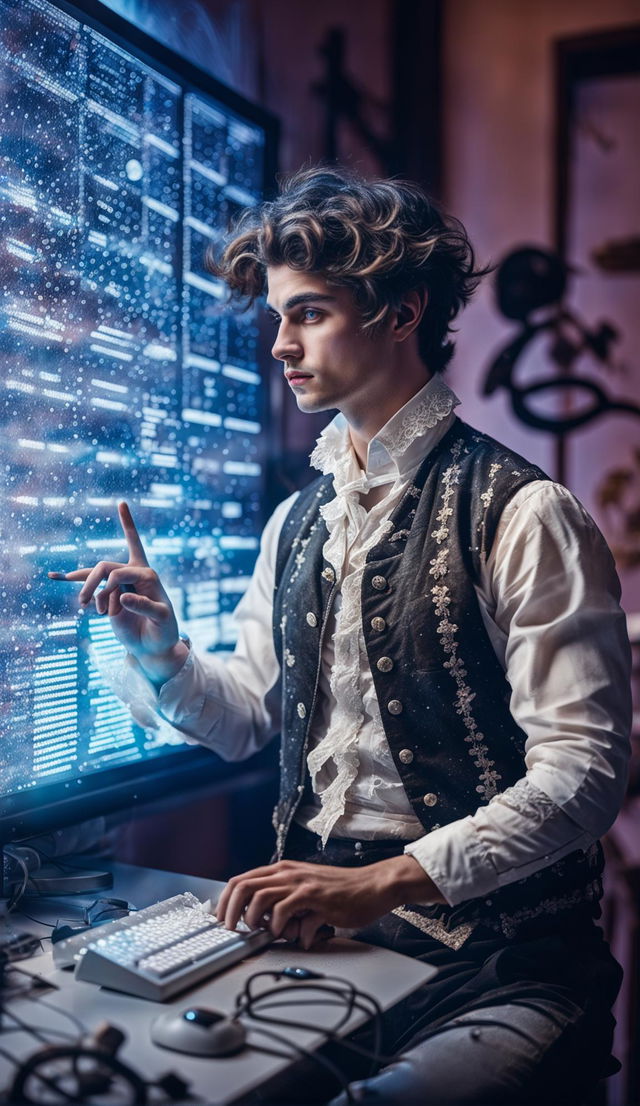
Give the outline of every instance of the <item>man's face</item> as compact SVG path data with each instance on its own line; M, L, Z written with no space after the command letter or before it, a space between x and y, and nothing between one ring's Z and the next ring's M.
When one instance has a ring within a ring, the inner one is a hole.
M309 413L338 408L351 421L352 415L357 420L362 407L375 403L378 388L389 388L389 371L384 338L373 341L361 328L361 318L350 290L330 284L322 275L297 271L283 265L267 267L268 311L277 326L277 334L272 350L273 357L283 362L285 375L301 410Z

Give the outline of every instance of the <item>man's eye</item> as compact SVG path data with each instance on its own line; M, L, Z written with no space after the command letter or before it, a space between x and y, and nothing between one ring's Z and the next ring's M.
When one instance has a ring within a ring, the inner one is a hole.
M303 318L307 321L315 322L320 316L320 312L315 309L311 308L304 309Z

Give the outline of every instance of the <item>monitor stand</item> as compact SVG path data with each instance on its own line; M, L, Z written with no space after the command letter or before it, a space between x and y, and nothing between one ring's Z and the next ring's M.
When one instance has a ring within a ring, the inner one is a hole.
M25 896L37 895L42 896L76 894L83 894L110 889L113 885L113 878L111 873L104 871L89 869L65 870L63 865L58 866L48 865L41 868L30 876L25 892Z
M113 878L110 872L90 867L82 868L82 858L78 858L78 864L56 861L43 865L38 851L32 847L5 845L0 848L0 871L2 878L1 882L0 897L10 900L24 881L25 874L29 875L23 893L18 894L19 899L25 896L79 895L107 890L113 886Z

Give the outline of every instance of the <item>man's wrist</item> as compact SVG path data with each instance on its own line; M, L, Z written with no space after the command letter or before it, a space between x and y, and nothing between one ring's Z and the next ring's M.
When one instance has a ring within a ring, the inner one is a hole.
M178 673L184 665L189 654L189 640L181 638L166 653L155 655L146 654L137 658L139 664L146 677L155 685L158 690L170 679Z
M409 854L404 854L379 863L387 868L384 875L389 882L389 894L394 903L390 909L410 902L425 904L438 903L445 904L446 900L437 886L414 857Z

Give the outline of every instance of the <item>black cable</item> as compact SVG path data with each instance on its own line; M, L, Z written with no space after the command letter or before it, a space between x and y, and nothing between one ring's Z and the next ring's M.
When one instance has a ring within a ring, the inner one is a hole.
M350 981L340 977L317 975L309 979L299 979L295 982L268 988L256 995L251 989L256 980L267 977L274 980L291 977L286 972L263 971L254 973L246 982L244 990L236 998L236 1013L245 1014L254 1020L289 1028L300 1028L299 1021L266 1015L262 1011L281 1004L288 1005L283 996L295 992L299 997L301 990L313 990L324 995L336 996L340 1003L344 1003L346 1008L341 1018L329 1028L317 1027L328 1042L356 1053L371 1060L371 1074L382 1064L390 1062L396 1057L387 1057L381 1053L381 1027L382 1009L374 996L358 991ZM337 1034L352 1015L356 1008L374 1021L374 1046L372 1050L341 1037ZM338 1005L336 1000L316 997L315 1004ZM297 1004L313 1004L312 1000L298 1000ZM276 1000L265 1005L264 999ZM338 987L329 985L338 983Z
M75 1095L61 1087L58 1081L34 1069L31 1063L40 1055L36 1054L20 1066L9 1093L9 1102L34 1104L36 1100L29 1098L24 1089L28 1077L32 1076L38 1081L43 1083L57 1094L69 1102L76 1103L81 1103L86 1100Z
M33 1036L43 1044L50 1044L46 1037L39 1033L37 1029L31 1027L14 1013L5 1006L4 1011L5 1015L10 1017L17 1025L23 1031ZM70 1034L62 1034L68 1037L75 1040Z
M317 1028L333 1043L372 1059L372 1075L380 1064L384 1065L398 1059L398 1054L388 1057L381 1055L379 1030L382 1011L376 999L364 992L357 992L351 983L338 977L320 977L322 981L343 983L343 988L330 987L318 980L302 980L295 984L269 988L257 995L252 994L251 986L255 979L266 976L277 979L281 977L281 973L273 972L256 973L247 980L244 991L236 999L236 1010L255 1020L290 1028L299 1028L299 1023L290 1019L267 1016L259 1009L265 999L272 1000L262 1007L262 1011L271 1007L287 1003L283 996L293 991L308 990L312 989L337 996L344 1001L348 1001L348 1013L331 1029ZM370 1015L370 1010L354 999L354 995L370 1004L375 1011L375 1044L373 1052L336 1035L338 1028L342 1026L356 1008ZM449 1020L424 1034L417 1043L421 1044L441 1034L457 1029L484 1027L497 1027L508 1030L530 1043L535 1043L534 1038L521 1028L495 1018L485 1018L470 1025L459 1020L462 1010L455 1013L456 1021ZM539 1007L532 1003L504 996L500 1005L506 1005L511 1001L539 1012ZM340 1081L350 1101L354 1101L342 1077ZM486 1000L483 1006L474 1006L478 1010L487 1009ZM300 1005L312 1004L310 1000L304 1000ZM463 1013L470 1013L472 1009L465 1009ZM277 1039L281 1039L279 1035L271 1033ZM333 1074L338 1077L337 1069ZM349 991L348 997L344 987Z
M282 973L269 972L253 973L247 981L243 994L236 999L237 1005L245 995L249 1003L260 1001L265 997L272 995L280 995L288 991L295 991L299 992L301 988L305 987L339 995L344 998L344 989L329 987L328 983L337 983L349 989L349 1005L343 1017L333 1028L334 1033L350 1019L354 1008L363 1009L356 999L369 1003L373 1011L367 1009L363 1011L378 1020L382 1018L383 1011L375 997L366 992L357 990L351 982L340 977L326 976L318 977L328 982L320 984L315 980L301 980L295 983L270 989L256 996L251 995L251 985L253 981L261 976L269 976L275 978L281 977Z
M335 1065L319 1052L312 1051L301 1046L277 1033L273 1030L266 1029L262 1026L251 1027L252 1032L262 1033L293 1050L306 1059L317 1064L330 1072L346 1095L348 1103L354 1103L354 1098L348 1083L344 1075ZM290 1052L287 1058L291 1058Z
M5 854L20 866L23 874L22 884L18 891L16 884L11 893L7 905L7 913L11 913L24 895L29 881L29 870L22 857L19 856L6 846L4 848Z
M53 929L55 929L59 923L50 923L40 919L33 917L25 912L23 908L20 911L20 915L36 923L47 927ZM49 935L46 936L39 939L41 940L49 940L51 939Z
M374 1033L374 1047L370 1049L337 1035L338 1029L344 1024L345 1018L331 1028L317 1027L332 1043L372 1060L375 1067L386 1063L390 1063L398 1057L394 1055L385 1055L380 1050L379 1034ZM263 1020L286 1027L299 1028L299 1022L290 1021L286 1019L265 1018L263 1014L255 1014L247 1008L240 1008L239 1013L245 1013L257 1020ZM324 999L297 1000L296 1006L338 1005L338 1003ZM268 1009L282 1005L289 1005L285 999L281 1002L275 1002L265 1003L262 1009ZM371 1017L371 1010L356 1001L355 1008ZM264 992L259 998L279 995L281 989L275 989ZM380 1023L376 1023L376 1030Z
M136 1072L114 1056L98 1048L62 1045L48 1047L29 1058L20 1066L10 1090L9 1102L33 1104L37 1102L26 1094L26 1086L30 1076L44 1082L69 1102L80 1103L88 1101L85 1096L79 1097L66 1091L56 1080L52 1080L37 1069L39 1065L67 1059L74 1061L78 1059L93 1060L102 1068L107 1068L111 1075L121 1077L133 1092L132 1102L137 1106L143 1106L147 1101L147 1084Z
M19 1067L21 1063L17 1058L1 1047L0 1048L0 1053L4 1058L9 1060L14 1066Z
M27 994L26 997L35 1002L39 1005L43 1006L57 1014L61 1014L68 1018L79 1030L81 1034L87 1034L87 1029L79 1019L68 1011L49 1002L34 994Z
M60 1093L70 1101L80 1102L81 1100L69 1096L59 1087L55 1081L39 1073L34 1073L35 1077L57 1093ZM19 1069L22 1067L22 1061L19 1060L4 1049L0 1047L0 1054L10 1061L13 1065ZM29 1102L32 1100L26 1099L15 1099L11 1097L6 1101L13 1102ZM15 1080L9 1093L12 1097L15 1084ZM18 1070L16 1080L20 1072Z
M9 973L16 972L31 981L31 985L14 986L11 991L7 991L6 986L3 994L10 999L15 997L32 998L37 997L33 994L37 989L36 984L39 982L44 982L48 990L52 986L44 981L42 977L17 966L14 961L6 965Z

